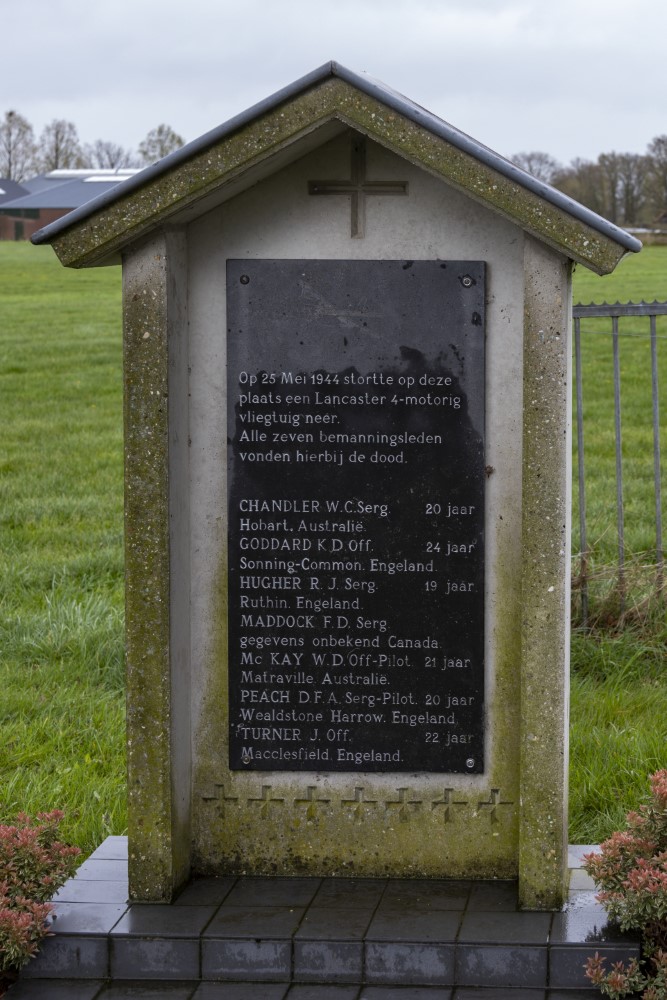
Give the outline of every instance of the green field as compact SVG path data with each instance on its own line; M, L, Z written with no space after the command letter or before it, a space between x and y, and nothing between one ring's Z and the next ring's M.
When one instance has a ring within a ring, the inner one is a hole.
M591 587L592 610L611 626L589 634L574 629L572 643L570 840L593 843L620 826L627 807L636 808L650 771L667 766L667 633L664 601L655 601L655 534L650 346L647 320L621 319L619 323L623 470L629 614L622 629L615 628L616 612L617 551L612 349L609 320L582 321L584 444L588 536L594 580ZM613 274L601 278L578 266L574 276L574 302L667 301L667 247L654 245L624 259ZM667 317L657 320L657 342L662 403L662 497L666 495L667 455L664 412L667 405ZM575 439L573 506L573 569L576 574L579 545ZM575 616L580 605L575 598Z
M650 326L647 318L620 318L619 323L619 352L620 366L625 554L630 587L629 605L638 604L650 593L655 577L656 550L653 451ZM613 389L613 358L610 319L581 320L582 344L584 440L588 545L591 550L592 596L597 611L614 608L613 595L618 557ZM613 274L600 278L579 266L574 277L574 302L599 302L667 300L667 247L648 247L640 254L625 258ZM667 402L664 395L667 384L667 317L657 318L657 347L659 382L663 389L663 413ZM580 552L576 464L577 451L574 434L573 554ZM667 465L662 461L662 496L667 485ZM664 457L667 446L663 417L661 450Z
M10 820L19 810L34 811L60 807L67 811L65 834L88 851L107 834L125 830L122 647L122 466L120 269L63 270L50 249L0 242L0 555L0 635L1 661L0 821ZM664 620L657 615L621 632L576 633L573 640L571 840L591 842L611 831L645 791L647 773L666 764L667 687L662 666L667 648ZM667 297L667 248L655 247L623 263L616 275L603 280L580 270L576 275L576 299ZM644 400L641 354L627 384L628 458L645 464ZM605 421L608 392L598 372L602 362L594 352L586 362L591 386L585 405L598 406ZM607 442L600 450L586 444L592 490L606 495ZM633 545L640 547L651 533L642 511L633 507ZM598 533L605 540L611 509L604 498L592 510ZM613 559L613 545L599 548L599 560ZM633 468L632 480L644 476Z
M0 443L0 676L1 689L0 816L6 821L22 809L30 812L59 807L67 809L66 834L88 851L109 832L125 830L124 779L124 715L122 658L123 580L122 527L122 446L120 306L120 269L94 269L78 273L62 269L49 249L0 242L0 411L3 431Z
M638 254L628 254L620 263L612 274L601 277L578 264L575 269L573 299L575 303L608 303L632 301L667 301L667 246L651 246L645 248Z

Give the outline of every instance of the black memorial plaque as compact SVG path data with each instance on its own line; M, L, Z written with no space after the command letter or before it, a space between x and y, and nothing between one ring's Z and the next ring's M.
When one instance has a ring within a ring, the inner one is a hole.
M230 768L239 770L483 772L484 689L484 262L448 261L231 260L227 264L229 492L229 670Z

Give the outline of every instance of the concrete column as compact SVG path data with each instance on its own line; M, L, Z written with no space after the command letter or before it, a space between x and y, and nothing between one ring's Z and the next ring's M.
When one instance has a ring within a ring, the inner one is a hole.
M125 254L123 273L124 354L126 629L128 732L128 802L130 898L134 900L168 901L189 874L190 833L189 634L189 534L186 243L181 231L163 231Z
M567 790L569 694L570 522L571 435L570 430L571 390L570 386L571 262L529 237L525 242L523 467L521 721L519 873L520 902L524 909L559 909L564 895L567 866Z

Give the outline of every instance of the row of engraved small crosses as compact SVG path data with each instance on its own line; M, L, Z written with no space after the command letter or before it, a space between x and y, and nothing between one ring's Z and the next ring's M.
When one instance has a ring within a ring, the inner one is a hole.
M363 787L355 787L353 799L341 799L341 805L353 808L355 813L359 814L363 806L384 805L385 809L396 809L404 818L408 813L418 811L426 802L421 799L409 798L409 787L397 787L398 799L394 800L379 801L365 798ZM444 822L451 821L453 807L463 807L471 805L467 800L454 799L455 789L443 788L443 798L429 802L432 811L442 806ZM485 811L488 809L491 822L498 822L497 807L514 806L513 802L501 799L500 789L492 788L489 801L480 801L476 803L477 809ZM319 806L330 805L332 799L316 797L317 786L308 786L306 797L293 799L294 805L305 806L309 816L315 815ZM272 786L263 784L261 796L247 798L248 803L259 803L261 812L265 815L272 804L284 806L286 799L272 796ZM214 794L201 796L206 801L216 800L226 803L239 803L239 797L225 794L224 785L216 784Z

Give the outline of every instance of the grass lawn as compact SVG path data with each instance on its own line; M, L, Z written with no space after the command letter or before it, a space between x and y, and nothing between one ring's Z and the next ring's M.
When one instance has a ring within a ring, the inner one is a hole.
M639 600L649 589L654 576L647 567L656 562L655 505L652 416L651 351L648 319L620 318L619 323L619 349L621 386L622 450L625 548L629 577L635 588L630 600ZM584 448L588 545L592 550L591 571L601 574L592 591L594 600L602 601L615 581L618 552L616 505L615 439L613 397L613 363L611 319L581 320L583 380ZM646 247L642 253L625 258L613 274L601 278L580 267L574 273L574 302L599 302L667 300L667 247ZM663 394L663 415L667 401L667 317L657 317L657 349L659 381ZM576 469L577 452L575 435L574 450L573 553L579 552L578 495ZM664 460L667 447L663 416L662 465L662 494L667 492L667 464Z
M126 824L124 796L124 705L122 663L123 567L122 542L122 445L120 307L120 269L93 269L77 273L61 268L50 249L0 242L0 488L0 683L2 687L0 759L0 818L8 820L21 810L32 812L60 806L68 812L63 833L88 851L108 833L122 833Z
M621 631L603 630L590 634L574 629L572 643L570 840L593 844L620 826L627 808L635 808L648 788L646 777L652 771L667 765L667 633L664 600L645 617L629 622ZM651 587L655 557L655 534L651 408L650 351L647 320L620 320L620 361L626 556L635 586L629 598L638 603ZM589 542L593 549L592 570L600 574L592 590L592 600L607 600L615 579L617 554L612 351L609 320L582 321L582 345L587 519ZM667 301L667 247L655 246L624 259L613 274L601 278L578 266L574 278L574 302ZM667 405L667 318L657 319L660 384L662 395L662 496L666 495L667 459L664 412ZM576 467L573 504L573 554L579 552Z
M578 264L575 269L573 298L575 303L610 303L632 301L667 301L667 246L647 246L638 254L628 254L620 263L612 274L601 277Z
M62 268L50 249L0 242L0 553L0 682L4 690L0 708L0 821L10 820L19 812L64 808L68 814L63 833L87 852L109 834L125 830L124 715L122 664L122 468L120 268L101 268L75 272ZM593 842L610 833L645 791L647 774L666 763L667 689L663 666L667 646L664 619L657 615L639 628L590 635L575 632L573 646L571 840ZM580 269L576 274L575 299L667 297L667 248L655 247L623 263L615 275L602 280ZM593 353L586 363L592 389L586 405L599 408L604 422L608 391L597 374L601 360ZM606 449L587 445L591 490L606 493ZM642 422L644 389L638 374L629 376L627 414L633 425ZM637 428L628 433L628 458L644 457L645 433ZM633 509L633 546L651 537L640 509ZM599 535L606 537L607 501L604 497L592 511ZM644 475L633 467L629 477L635 480ZM611 558L602 546L599 559Z

